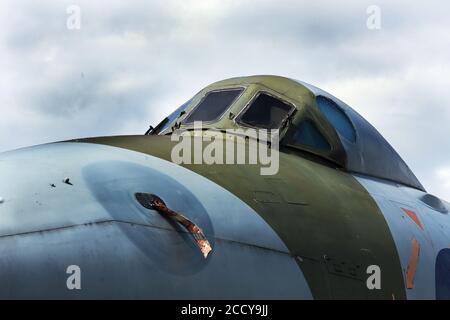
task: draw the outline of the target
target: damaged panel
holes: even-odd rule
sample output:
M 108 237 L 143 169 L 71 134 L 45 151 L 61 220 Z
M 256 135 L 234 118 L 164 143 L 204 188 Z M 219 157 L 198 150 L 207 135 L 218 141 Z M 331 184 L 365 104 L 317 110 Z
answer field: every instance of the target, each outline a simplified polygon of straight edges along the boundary
M 207 258 L 209 253 L 213 250 L 208 240 L 200 227 L 183 215 L 168 208 L 162 199 L 157 196 L 151 194 L 143 193 L 136 193 L 135 195 L 140 204 L 144 206 L 145 208 L 158 211 L 165 216 L 178 222 L 185 227 L 188 232 L 190 232 L 198 246 L 205 258 Z

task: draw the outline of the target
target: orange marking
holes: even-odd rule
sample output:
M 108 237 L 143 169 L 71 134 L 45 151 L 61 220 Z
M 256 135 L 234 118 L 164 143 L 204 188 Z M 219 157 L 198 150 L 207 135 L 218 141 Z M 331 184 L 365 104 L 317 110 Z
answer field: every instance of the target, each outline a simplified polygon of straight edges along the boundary
M 413 211 L 403 208 L 402 209 L 417 225 L 423 230 L 424 230 L 423 226 L 416 213 Z
M 411 243 L 412 249 L 411 255 L 409 259 L 409 261 L 406 273 L 406 288 L 409 289 L 413 289 L 414 287 L 414 280 L 415 274 L 417 270 L 417 266 L 419 258 L 420 250 L 420 246 L 419 242 L 415 239 L 413 239 Z

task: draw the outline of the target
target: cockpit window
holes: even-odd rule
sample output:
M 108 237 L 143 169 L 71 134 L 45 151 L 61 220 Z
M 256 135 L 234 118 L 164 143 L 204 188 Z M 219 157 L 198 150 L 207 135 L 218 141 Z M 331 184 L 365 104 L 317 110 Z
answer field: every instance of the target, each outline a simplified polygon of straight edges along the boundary
M 173 126 L 175 121 L 180 117 L 181 113 L 185 111 L 185 110 L 190 104 L 192 100 L 193 99 L 190 99 L 178 108 L 171 114 L 167 117 L 156 127 L 154 135 L 155 134 L 162 134 L 166 133 L 164 131 L 169 128 Z
M 307 119 L 300 123 L 300 124 L 294 133 L 291 139 L 290 144 L 301 146 L 307 146 L 312 148 L 323 151 L 329 151 L 331 148 L 329 143 L 316 126 L 312 121 Z
M 318 106 L 322 113 L 335 128 L 338 133 L 349 141 L 354 142 L 356 141 L 356 135 L 355 130 L 351 122 L 347 116 L 342 110 L 335 102 L 330 99 L 323 96 L 317 96 L 316 101 Z
M 183 124 L 193 123 L 195 121 L 199 121 L 210 122 L 219 119 L 226 111 L 242 92 L 243 91 L 242 87 L 237 89 L 231 89 L 227 90 L 213 91 L 209 92 L 194 110 L 183 120 Z
M 294 107 L 276 98 L 264 93 L 260 93 L 250 106 L 246 109 L 242 115 L 238 117 L 237 122 L 254 127 L 269 129 L 275 129 L 280 128 L 283 122 L 295 109 Z

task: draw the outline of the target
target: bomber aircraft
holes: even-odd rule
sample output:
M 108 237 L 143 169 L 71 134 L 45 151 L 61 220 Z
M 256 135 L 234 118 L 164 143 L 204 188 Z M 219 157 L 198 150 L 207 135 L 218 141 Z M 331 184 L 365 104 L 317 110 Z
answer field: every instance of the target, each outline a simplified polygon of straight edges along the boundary
M 0 298 L 7 299 L 368 299 L 450 299 L 450 220 L 448 203 L 428 193 L 400 156 L 372 125 L 346 104 L 325 91 L 303 82 L 278 76 L 248 76 L 219 81 L 201 90 L 159 124 L 142 135 L 85 138 L 30 147 L 0 154 Z

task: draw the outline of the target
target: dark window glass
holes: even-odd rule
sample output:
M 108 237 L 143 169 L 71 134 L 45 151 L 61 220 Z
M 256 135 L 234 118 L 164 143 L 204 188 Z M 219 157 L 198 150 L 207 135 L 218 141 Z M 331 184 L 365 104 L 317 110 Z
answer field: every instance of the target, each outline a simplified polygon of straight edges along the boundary
M 330 145 L 326 139 L 317 128 L 313 122 L 309 120 L 304 120 L 298 127 L 293 135 L 291 144 L 298 145 L 302 145 L 325 151 L 331 149 Z
M 256 127 L 270 129 L 275 129 L 280 128 L 282 123 L 294 109 L 293 107 L 273 97 L 266 94 L 260 94 L 250 106 L 238 120 L 241 123 Z
M 347 116 L 335 102 L 327 98 L 319 95 L 316 99 L 319 108 L 324 115 L 328 120 L 335 128 L 337 132 L 348 140 L 352 142 L 356 142 L 356 134 L 353 126 Z
M 195 121 L 212 121 L 216 120 L 221 117 L 243 90 L 244 89 L 233 89 L 229 90 L 214 91 L 209 92 L 206 96 L 200 103 L 188 116 L 182 123 L 191 123 Z

